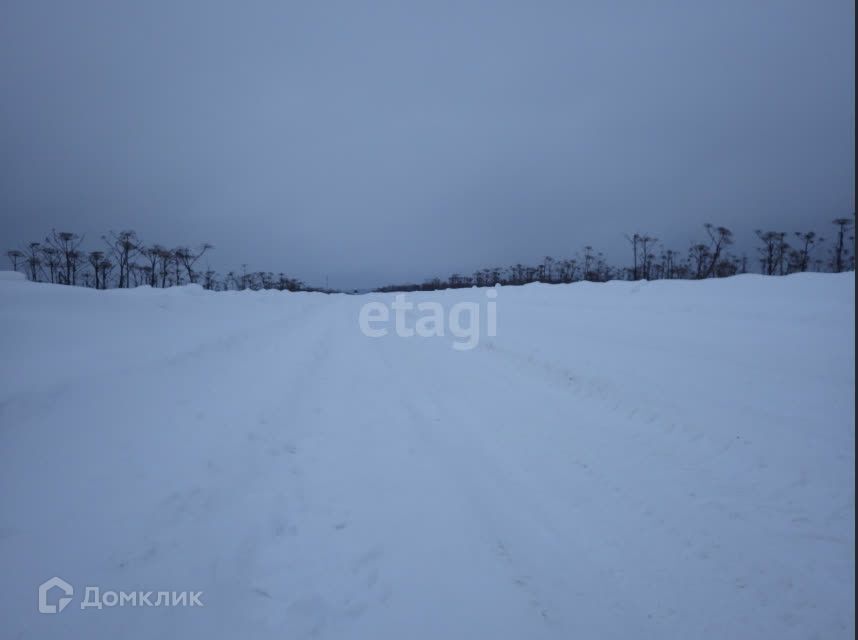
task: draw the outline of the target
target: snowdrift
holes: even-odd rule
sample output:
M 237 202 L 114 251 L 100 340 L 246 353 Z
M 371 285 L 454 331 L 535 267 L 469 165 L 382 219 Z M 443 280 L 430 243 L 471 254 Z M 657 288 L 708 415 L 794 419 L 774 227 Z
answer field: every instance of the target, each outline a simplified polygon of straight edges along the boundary
M 4 638 L 208 637 L 287 638 L 845 638 L 854 636 L 854 274 L 802 274 L 778 278 L 747 275 L 721 280 L 524 286 L 496 289 L 497 331 L 466 352 L 450 348 L 456 337 L 366 337 L 359 328 L 360 308 L 369 301 L 391 304 L 394 294 L 357 296 L 263 292 L 210 293 L 198 287 L 101 291 L 37 284 L 0 274 L 0 614 Z M 91 588 L 118 593 L 201 592 L 202 606 L 95 602 Z M 38 586 L 56 575 L 74 589 L 67 607 L 56 613 L 38 613 Z M 409 302 L 486 303 L 485 289 L 407 294 Z

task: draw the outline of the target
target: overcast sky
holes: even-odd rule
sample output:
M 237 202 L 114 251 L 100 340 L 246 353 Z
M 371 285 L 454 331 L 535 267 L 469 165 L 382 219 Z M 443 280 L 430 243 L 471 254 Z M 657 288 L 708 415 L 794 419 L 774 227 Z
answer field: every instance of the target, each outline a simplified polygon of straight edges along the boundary
M 89 249 L 106 230 L 135 229 L 143 240 L 171 245 L 212 242 L 210 265 L 223 273 L 246 262 L 249 269 L 283 271 L 314 284 L 360 287 L 470 271 L 478 267 L 569 256 L 590 243 L 615 261 L 627 260 L 624 233 L 647 232 L 683 251 L 707 221 L 731 227 L 749 251 L 754 228 L 827 231 L 831 219 L 854 211 L 854 0 L 588 1 L 258 1 L 0 0 L 0 241 L 4 252 L 53 229 L 87 233 Z

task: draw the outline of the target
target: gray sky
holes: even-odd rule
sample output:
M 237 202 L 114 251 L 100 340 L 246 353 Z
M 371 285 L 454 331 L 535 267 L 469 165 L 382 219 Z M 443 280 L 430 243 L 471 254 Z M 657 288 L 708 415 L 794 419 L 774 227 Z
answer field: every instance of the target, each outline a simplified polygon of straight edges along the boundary
M 854 211 L 854 0 L 616 1 L 307 1 L 0 0 L 0 242 L 3 250 L 43 237 L 52 227 L 88 234 L 89 249 L 106 230 L 134 228 L 143 240 L 171 245 L 213 242 L 210 265 L 223 273 L 246 262 L 250 269 L 283 271 L 313 283 L 347 288 L 413 280 L 486 266 L 538 261 L 544 254 L 568 258 L 589 243 L 615 261 L 628 261 L 623 233 L 646 232 L 683 251 L 707 221 L 731 227 L 749 251 L 754 227 L 828 232 L 829 220 Z

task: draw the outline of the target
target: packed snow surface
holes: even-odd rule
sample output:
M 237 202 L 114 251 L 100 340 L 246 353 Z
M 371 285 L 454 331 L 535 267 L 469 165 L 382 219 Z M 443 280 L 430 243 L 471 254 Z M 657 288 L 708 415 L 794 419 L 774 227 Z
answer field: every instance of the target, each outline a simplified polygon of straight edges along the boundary
M 848 638 L 854 636 L 854 275 L 804 274 L 786 277 L 741 276 L 722 280 L 524 286 L 496 289 L 497 336 L 487 336 L 485 288 L 406 295 L 408 301 L 481 304 L 483 332 L 475 349 L 455 350 L 456 336 L 401 338 L 391 327 L 386 337 L 366 337 L 359 328 L 360 307 L 369 301 L 392 303 L 394 294 L 358 296 L 271 292 L 208 293 L 197 287 L 100 291 L 0 279 L 0 635 L 4 638 L 570 638 Z M 58 614 L 37 612 L 37 586 L 55 575 L 74 586 L 72 602 Z M 106 592 L 151 592 L 152 606 L 84 606 L 87 586 Z M 201 592 L 202 606 L 154 606 L 158 592 Z

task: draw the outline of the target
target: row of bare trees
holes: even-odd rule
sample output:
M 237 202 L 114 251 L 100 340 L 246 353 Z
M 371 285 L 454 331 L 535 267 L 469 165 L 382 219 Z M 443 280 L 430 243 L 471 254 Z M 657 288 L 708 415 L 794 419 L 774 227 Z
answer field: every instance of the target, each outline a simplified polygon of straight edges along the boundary
M 282 273 L 249 272 L 243 264 L 241 273 L 231 272 L 221 277 L 211 268 L 199 269 L 200 259 L 214 247 L 206 242 L 193 249 L 187 246 L 169 248 L 160 244 L 147 244 L 141 241 L 134 231 L 111 232 L 101 237 L 102 248 L 85 251 L 81 248 L 85 238 L 74 233 L 53 230 L 42 242 L 30 242 L 21 248 L 7 251 L 7 255 L 14 270 L 23 272 L 32 281 L 89 287 L 98 289 L 134 287 L 144 285 L 161 288 L 192 283 L 211 290 L 249 290 L 271 289 L 295 291 L 302 290 L 320 290 L 307 287 L 303 282 Z
M 200 270 L 197 265 L 212 245 L 205 243 L 194 249 L 184 246 L 169 248 L 163 245 L 142 243 L 134 231 L 113 232 L 101 237 L 103 248 L 86 251 L 81 249 L 84 238 L 72 232 L 58 232 L 54 230 L 41 242 L 30 242 L 22 248 L 6 251 L 14 270 L 23 272 L 32 281 L 82 286 L 100 289 L 134 287 L 144 285 L 161 288 L 191 283 L 212 290 L 249 290 L 271 289 L 295 291 L 302 290 L 321 290 L 308 287 L 301 281 L 281 273 L 263 272 L 248 272 L 244 264 L 241 273 L 232 271 L 221 278 L 213 269 Z
M 164 287 L 195 283 L 212 290 L 257 290 L 264 289 L 329 291 L 308 287 L 301 281 L 281 273 L 248 272 L 244 264 L 240 273 L 232 271 L 221 277 L 212 269 L 199 270 L 197 264 L 213 246 L 205 242 L 194 249 L 184 246 L 169 248 L 159 244 L 144 244 L 134 231 L 111 232 L 101 237 L 102 249 L 81 250 L 84 238 L 75 233 L 54 231 L 41 242 L 34 242 L 6 252 L 13 269 L 23 271 L 30 280 L 103 289 L 141 286 Z M 532 282 L 567 283 L 581 280 L 602 282 L 613 279 L 699 279 L 729 276 L 750 271 L 748 257 L 732 255 L 729 250 L 734 242 L 733 233 L 727 227 L 705 224 L 705 240 L 691 244 L 685 253 L 664 247 L 657 238 L 648 234 L 636 233 L 626 237 L 632 249 L 632 266 L 615 267 L 608 264 L 601 253 L 586 245 L 574 258 L 559 260 L 547 255 L 538 265 L 517 264 L 478 270 L 471 275 L 453 274 L 445 280 L 436 277 L 423 283 L 380 287 L 378 291 L 429 290 L 475 286 L 518 285 Z M 814 232 L 756 231 L 759 271 L 767 275 L 781 275 L 812 270 L 838 272 L 855 269 L 854 217 L 834 219 L 834 240 L 828 243 Z
M 728 228 L 706 223 L 704 227 L 706 239 L 691 244 L 685 253 L 664 247 L 656 237 L 641 232 L 626 236 L 632 250 L 632 267 L 613 267 L 607 264 L 602 254 L 587 245 L 575 258 L 559 260 L 547 255 L 540 264 L 532 266 L 519 264 L 478 270 L 471 275 L 453 274 L 448 279 L 435 278 L 419 284 L 404 284 L 381 287 L 377 291 L 407 291 L 501 285 L 518 285 L 532 282 L 567 283 L 581 280 L 602 282 L 613 279 L 645 280 L 664 279 L 700 279 L 729 276 L 749 272 L 751 268 L 747 255 L 735 256 L 728 250 L 734 243 L 733 232 Z M 825 240 L 812 231 L 792 233 L 756 230 L 759 271 L 767 275 L 784 275 L 797 272 L 812 271 L 840 272 L 855 269 L 854 234 L 854 218 L 839 218 L 833 221 L 836 229 L 833 243 L 826 249 Z
M 41 242 L 30 242 L 22 248 L 6 251 L 14 271 L 22 270 L 30 280 L 103 289 L 112 287 L 125 288 L 143 285 L 162 287 L 198 282 L 201 274 L 195 267 L 201 257 L 212 247 L 206 243 L 193 250 L 185 246 L 169 249 L 159 244 L 147 245 L 141 242 L 134 231 L 111 232 L 101 237 L 103 248 L 85 251 L 80 248 L 85 238 L 75 233 L 54 230 Z
M 783 275 L 788 273 L 812 270 L 828 270 L 834 272 L 840 272 L 855 269 L 854 238 L 854 221 L 849 218 L 838 218 L 832 222 L 836 227 L 833 243 L 826 252 L 822 250 L 825 240 L 814 232 L 795 232 L 792 238 L 788 233 L 771 231 L 755 231 L 761 243 L 759 251 L 761 272 L 768 275 Z

